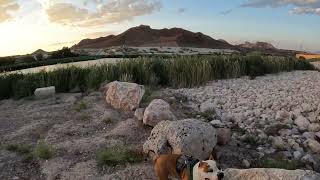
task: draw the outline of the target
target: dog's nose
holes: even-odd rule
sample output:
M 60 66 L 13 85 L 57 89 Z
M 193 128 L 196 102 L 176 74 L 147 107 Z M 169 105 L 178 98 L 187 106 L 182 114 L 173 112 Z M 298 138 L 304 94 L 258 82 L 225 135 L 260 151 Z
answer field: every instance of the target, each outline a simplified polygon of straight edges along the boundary
M 218 175 L 217 173 L 218 180 L 222 180 L 224 177 L 224 173 L 222 172 L 218 172 Z

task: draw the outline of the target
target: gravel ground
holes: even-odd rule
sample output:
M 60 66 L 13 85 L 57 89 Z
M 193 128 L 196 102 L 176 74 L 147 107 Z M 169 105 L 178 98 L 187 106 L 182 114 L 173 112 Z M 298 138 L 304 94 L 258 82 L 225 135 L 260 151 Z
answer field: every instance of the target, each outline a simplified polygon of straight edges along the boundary
M 234 133 L 233 140 L 240 143 L 248 140 L 248 136 L 255 139 L 257 148 L 255 147 L 260 156 L 264 156 L 280 152 L 288 159 L 293 159 L 310 164 L 315 170 L 319 171 L 319 161 L 318 154 L 320 150 L 319 138 L 320 126 L 320 73 L 315 71 L 296 71 L 292 72 L 264 76 L 251 80 L 247 78 L 224 80 L 209 83 L 205 86 L 193 89 L 185 89 L 173 90 L 172 93 L 180 94 L 189 98 L 189 106 L 196 108 L 203 104 L 211 104 L 221 116 L 221 123 L 228 127 L 239 127 L 244 134 Z
M 108 166 L 101 169 L 97 167 L 96 154 L 101 149 L 114 146 L 131 147 L 140 149 L 150 133 L 151 128 L 145 127 L 135 119 L 132 112 L 123 112 L 115 110 L 105 103 L 103 95 L 99 92 L 94 92 L 89 94 L 58 94 L 55 99 L 38 100 L 31 98 L 27 98 L 19 100 L 6 100 L 0 101 L 0 112 L 1 116 L 0 131 L 0 179 L 155 179 L 152 165 L 150 160 L 138 163 L 119 165 L 114 167 Z M 161 98 L 170 103 L 178 120 L 194 116 L 202 118 L 195 114 L 203 104 L 210 104 L 215 108 L 223 127 L 232 128 L 233 136 L 227 145 L 217 147 L 218 159 L 222 168 L 240 168 L 251 167 L 261 167 L 261 159 L 266 157 L 271 158 L 280 157 L 287 160 L 295 160 L 303 164 L 298 168 L 307 169 L 313 169 L 319 172 L 319 162 L 318 153 L 320 149 L 319 139 L 320 123 L 320 73 L 313 71 L 296 71 L 292 72 L 264 76 L 251 80 L 245 77 L 237 79 L 223 80 L 211 82 L 204 86 L 192 89 L 163 89 L 155 92 L 151 98 Z M 45 142 L 53 147 L 55 153 L 51 159 L 45 161 L 35 158 L 26 162 L 23 155 L 8 150 L 4 147 L 9 144 L 27 145 L 34 147 L 40 142 Z M 85 102 L 85 107 L 79 106 Z M 146 106 L 146 102 L 141 106 Z

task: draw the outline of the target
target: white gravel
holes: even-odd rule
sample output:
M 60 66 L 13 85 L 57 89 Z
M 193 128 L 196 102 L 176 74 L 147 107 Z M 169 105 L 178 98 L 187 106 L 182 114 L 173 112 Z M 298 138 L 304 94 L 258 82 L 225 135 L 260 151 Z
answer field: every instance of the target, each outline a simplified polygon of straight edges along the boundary
M 237 124 L 240 128 L 244 129 L 249 133 L 260 139 L 265 139 L 272 143 L 275 135 L 277 140 L 273 145 L 266 143 L 261 145 L 260 149 L 267 151 L 273 151 L 271 147 L 280 147 L 279 142 L 281 142 L 281 149 L 288 150 L 288 156 L 293 156 L 295 149 L 305 156 L 305 153 L 316 155 L 310 148 L 306 142 L 315 138 L 315 134 L 320 130 L 320 73 L 316 71 L 296 71 L 264 76 L 251 80 L 244 78 L 225 80 L 221 80 L 209 83 L 205 86 L 192 89 L 183 89 L 175 90 L 175 92 L 186 96 L 194 103 L 193 107 L 198 107 L 202 104 L 207 104 L 207 102 L 212 102 L 215 109 L 221 113 L 222 122 L 226 124 Z M 278 129 L 276 133 L 269 135 L 266 129 L 279 124 L 284 125 L 288 127 Z M 320 144 L 316 144 L 315 147 L 320 147 Z M 311 142 L 317 143 L 316 140 Z M 307 121 L 300 121 L 302 119 Z

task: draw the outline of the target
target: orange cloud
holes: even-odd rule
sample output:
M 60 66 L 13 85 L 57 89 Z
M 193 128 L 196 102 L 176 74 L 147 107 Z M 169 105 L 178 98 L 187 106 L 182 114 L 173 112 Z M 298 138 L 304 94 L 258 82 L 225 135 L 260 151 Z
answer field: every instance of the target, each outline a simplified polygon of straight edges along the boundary
M 84 6 L 90 2 L 96 4 L 96 8 L 94 10 L 81 7 L 81 8 L 73 4 L 69 3 L 63 3 L 53 4 L 49 6 L 46 10 L 50 22 L 56 23 L 64 25 L 77 26 L 85 26 L 83 27 L 92 26 L 103 26 L 112 23 L 116 23 L 133 19 L 134 17 L 146 15 L 160 10 L 161 6 L 160 1 L 156 0 L 115 0 L 106 2 L 97 0 L 88 0 L 84 2 Z
M 20 7 L 15 0 L 0 0 L 0 23 L 11 19 L 12 18 L 14 17 L 9 13 L 12 12 L 17 11 L 19 8 Z

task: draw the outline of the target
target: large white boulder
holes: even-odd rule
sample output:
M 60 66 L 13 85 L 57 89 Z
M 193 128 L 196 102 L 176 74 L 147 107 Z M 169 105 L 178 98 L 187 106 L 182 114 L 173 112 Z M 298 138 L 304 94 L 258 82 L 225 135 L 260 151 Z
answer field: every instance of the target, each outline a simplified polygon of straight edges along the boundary
M 55 87 L 56 86 L 49 86 L 51 87 L 37 88 L 34 92 L 35 97 L 41 99 L 45 98 L 54 97 L 56 92 Z
M 117 109 L 119 109 L 127 111 L 132 111 L 138 108 L 145 91 L 143 86 L 133 83 L 115 81 L 108 84 L 107 83 L 106 99 L 107 103 L 108 103 L 113 107 Z
M 215 130 L 210 124 L 196 119 L 185 119 L 187 120 L 173 121 L 163 121 L 157 124 L 152 131 L 150 136 L 143 146 L 143 151 L 146 153 L 152 152 L 156 154 L 183 154 L 192 156 L 198 159 L 204 159 L 208 158 L 213 150 L 217 143 L 217 138 Z
M 303 170 L 293 170 L 273 169 L 266 169 L 263 168 L 259 169 L 242 169 L 244 170 L 238 169 L 226 169 L 224 172 L 224 180 L 319 180 L 320 178 L 320 174 L 317 173 L 313 171 Z
M 143 123 L 146 125 L 152 126 L 152 127 L 156 126 L 159 122 L 166 120 L 167 120 L 171 121 L 176 119 L 176 118 L 172 112 L 169 104 L 165 101 L 161 99 L 154 99 L 148 106 L 145 110 L 143 119 Z

